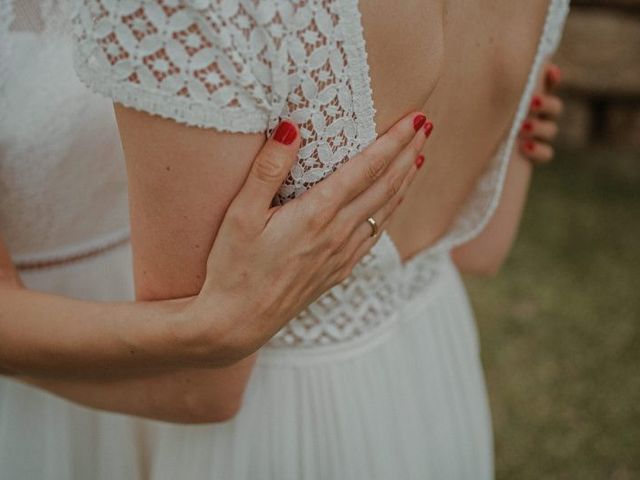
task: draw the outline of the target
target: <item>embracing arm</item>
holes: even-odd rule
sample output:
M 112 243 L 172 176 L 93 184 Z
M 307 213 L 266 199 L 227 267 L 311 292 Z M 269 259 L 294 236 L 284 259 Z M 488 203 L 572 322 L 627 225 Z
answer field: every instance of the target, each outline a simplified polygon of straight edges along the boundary
M 470 241 L 452 250 L 452 257 L 455 263 L 462 272 L 474 275 L 495 275 L 500 269 L 510 250 L 517 233 L 528 192 L 532 171 L 532 164 L 515 149 L 510 160 L 500 201 L 491 219 L 480 234 Z
M 191 129 L 132 111 L 123 111 L 119 117 L 127 156 L 129 174 L 139 178 L 132 183 L 132 214 L 137 296 L 148 299 L 185 295 L 200 288 L 206 269 L 206 281 L 195 300 L 196 312 L 213 312 L 231 303 L 236 325 L 227 325 L 228 334 L 222 345 L 246 352 L 222 368 L 171 368 L 149 374 L 101 378 L 54 379 L 38 375 L 20 376 L 23 380 L 67 398 L 93 407 L 176 422 L 208 422 L 228 419 L 236 412 L 254 359 L 243 360 L 266 341 L 286 321 L 323 292 L 347 276 L 355 264 L 373 245 L 365 219 L 373 210 L 383 229 L 418 170 L 414 162 L 425 140 L 424 134 L 414 132 L 415 113 L 406 116 L 378 140 L 324 181 L 283 207 L 269 208 L 268 204 L 287 173 L 298 149 L 294 141 L 286 149 L 269 140 L 255 161 L 241 191 L 236 195 L 226 213 L 215 220 L 218 205 L 209 205 L 221 192 L 212 191 L 217 173 L 200 154 L 212 157 L 209 151 L 233 153 L 216 143 L 215 137 L 228 135 Z M 203 345 L 199 334 L 205 331 L 201 321 L 195 323 L 188 338 L 196 345 Z M 152 140 L 164 142 L 165 147 L 148 154 L 144 144 Z M 201 255 L 201 248 L 207 253 L 222 216 L 224 220 L 210 254 Z M 179 172 L 167 182 L 157 173 Z M 216 284 L 216 296 L 210 294 L 212 282 Z M 234 182 L 233 170 L 229 177 L 220 181 Z M 146 254 L 148 248 L 156 248 L 155 254 Z M 283 162 L 283 150 L 287 150 L 288 160 Z M 194 219 L 195 226 L 185 216 Z M 197 161 L 203 162 L 199 171 Z
M 137 300 L 153 305 L 164 304 L 166 300 L 197 295 L 205 280 L 208 256 L 216 234 L 229 204 L 243 183 L 253 160 L 265 141 L 264 135 L 236 135 L 182 126 L 174 122 L 115 105 L 116 112 L 124 148 L 128 171 L 135 286 Z M 177 422 L 212 421 L 226 420 L 236 412 L 255 358 L 255 353 L 227 367 L 217 368 L 174 368 L 128 378 L 54 379 L 39 377 L 21 377 L 26 381 L 89 406 Z M 110 319 L 126 324 L 131 318 L 115 315 Z M 58 312 L 65 307 L 67 300 L 49 310 Z M 96 350 L 104 343 L 96 337 Z M 161 323 L 156 319 L 149 318 L 150 324 Z M 23 312 L 26 305 L 19 305 L 17 311 Z M 33 295 L 25 290 L 22 295 Z
M 554 152 L 550 144 L 558 133 L 557 119 L 562 112 L 563 107 L 561 99 L 553 93 L 560 80 L 560 70 L 556 65 L 549 63 L 544 69 L 538 90 L 538 94 L 533 97 L 528 117 L 522 125 L 517 145 L 510 158 L 503 191 L 497 208 L 489 222 L 477 237 L 453 250 L 452 258 L 462 272 L 477 275 L 494 275 L 499 271 L 509 252 L 517 234 L 528 192 L 534 165 L 548 162 L 553 158 Z
M 0 290 L 0 368 L 10 372 L 27 372 L 43 376 L 87 375 L 118 374 L 153 370 L 168 364 L 188 364 L 185 345 L 181 345 L 177 332 L 185 311 L 186 300 L 146 303 L 106 303 L 75 300 L 22 289 L 17 286 L 7 286 L 5 281 Z

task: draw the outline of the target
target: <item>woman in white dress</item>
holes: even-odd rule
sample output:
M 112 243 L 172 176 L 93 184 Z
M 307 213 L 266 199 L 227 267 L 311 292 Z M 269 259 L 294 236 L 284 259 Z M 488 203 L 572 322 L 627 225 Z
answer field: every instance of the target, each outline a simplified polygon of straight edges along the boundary
M 425 171 L 401 196 L 405 200 L 372 250 L 346 279 L 299 313 L 257 352 L 224 368 L 166 365 L 157 372 L 106 373 L 63 379 L 31 375 L 25 380 L 89 406 L 179 422 L 229 421 L 215 425 L 189 426 L 91 413 L 7 379 L 0 382 L 0 468 L 17 478 L 96 478 L 444 478 L 492 478 L 491 430 L 472 315 L 449 252 L 471 267 L 483 269 L 505 249 L 497 242 L 475 254 L 490 228 L 472 242 L 495 213 L 506 176 L 521 181 L 507 181 L 504 198 L 523 196 L 522 177 L 507 166 L 544 62 L 556 46 L 567 9 L 565 0 L 515 8 L 510 1 L 498 2 L 489 16 L 485 2 L 433 2 L 398 4 L 392 18 L 373 2 L 358 7 L 354 0 L 314 2 L 195 1 L 191 2 L 85 2 L 74 15 L 78 75 L 92 88 L 114 100 L 127 163 L 137 298 L 147 300 L 181 298 L 205 290 L 212 271 L 229 277 L 227 292 L 240 274 L 224 270 L 223 223 L 207 267 L 208 248 L 265 137 L 284 117 L 297 121 L 302 145 L 298 158 L 275 200 L 282 205 L 297 197 L 353 157 L 404 113 L 423 106 L 438 126 Z M 85 152 L 71 158 L 91 158 L 91 172 L 79 170 L 75 179 L 59 179 L 60 185 L 98 182 L 104 190 L 99 202 L 90 203 L 95 189 L 60 198 L 41 212 L 32 212 L 60 246 L 81 220 L 94 234 L 115 232 L 126 217 L 108 213 L 124 198 L 119 167 Z M 127 293 L 126 247 L 114 247 L 122 237 L 112 234 L 105 254 L 66 266 L 55 274 L 34 270 L 22 276 L 29 287 L 110 300 L 107 276 L 115 298 Z M 235 298 L 231 295 L 208 300 L 207 307 L 230 303 L 249 320 L 252 312 L 273 310 L 273 298 Z M 172 393 L 188 411 L 189 419 L 148 406 L 166 404 L 168 399 L 153 397 L 157 391 Z M 342 213 L 328 195 L 326 213 L 317 212 L 317 226 Z M 44 121 L 29 132 L 51 132 L 63 138 L 65 125 Z M 260 256 L 235 245 L 225 245 L 250 263 Z M 48 43 L 42 61 L 55 58 L 62 46 Z M 90 136 L 105 125 L 80 123 Z M 141 387 L 149 394 L 143 401 L 129 392 Z M 51 97 L 37 82 L 32 94 Z M 41 243 L 46 237 L 36 230 L 27 236 Z M 29 170 L 29 183 L 41 173 L 36 166 Z M 15 256 L 19 266 L 39 260 Z M 105 151 L 118 144 L 106 134 Z M 279 245 L 296 246 L 289 238 L 280 237 Z M 48 88 L 59 96 L 65 83 Z M 196 336 L 204 330 L 194 330 L 194 347 L 203 346 Z M 80 117 L 86 105 L 71 105 Z M 41 80 L 42 70 L 25 78 Z M 420 125 L 428 125 L 423 117 L 413 116 Z M 63 100 L 58 111 L 72 107 Z M 103 201 L 112 192 L 112 205 Z M 82 208 L 66 210 L 82 201 Z

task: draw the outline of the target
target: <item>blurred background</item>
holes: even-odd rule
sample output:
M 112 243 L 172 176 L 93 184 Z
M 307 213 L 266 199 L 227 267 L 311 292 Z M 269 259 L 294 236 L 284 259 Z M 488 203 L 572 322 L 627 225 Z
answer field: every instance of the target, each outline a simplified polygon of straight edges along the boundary
M 610 479 L 615 480 L 640 479 L 640 0 L 574 1 L 562 43 L 556 59 L 563 71 L 562 95 L 566 106 L 554 163 L 536 169 L 529 203 L 513 253 L 500 274 L 492 280 L 467 280 L 477 314 L 494 420 L 497 479 Z

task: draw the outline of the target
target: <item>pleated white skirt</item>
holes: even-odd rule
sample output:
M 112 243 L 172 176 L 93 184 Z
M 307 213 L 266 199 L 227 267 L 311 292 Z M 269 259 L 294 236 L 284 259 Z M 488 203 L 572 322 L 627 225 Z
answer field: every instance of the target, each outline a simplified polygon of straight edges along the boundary
M 461 280 L 448 257 L 443 259 L 437 280 L 402 309 L 385 327 L 352 343 L 312 350 L 263 348 L 246 391 L 243 407 L 234 420 L 216 425 L 176 425 L 92 411 L 0 376 L 0 480 L 177 480 L 280 480 L 467 479 L 480 480 L 493 478 L 493 448 L 489 413 L 473 316 Z M 76 266 L 28 274 L 24 279 L 30 287 L 84 298 L 119 299 L 130 295 L 130 256 L 126 247 Z
M 152 480 L 188 480 L 219 479 L 230 480 L 427 479 L 447 480 L 466 479 L 480 480 L 493 478 L 493 447 L 490 418 L 474 320 L 463 284 L 447 256 L 442 261 L 439 278 L 399 312 L 397 318 L 380 331 L 349 344 L 306 351 L 299 349 L 263 349 L 247 389 L 242 409 L 237 417 L 225 424 L 185 426 L 145 421 L 146 434 L 151 446 L 148 456 Z
M 140 456 L 140 423 L 127 416 L 100 412 L 79 406 L 38 389 L 0 375 L 0 480 L 135 480 L 144 478 Z M 127 244 L 97 256 L 62 266 L 24 272 L 21 277 L 28 288 L 77 298 L 110 301 L 131 299 L 133 295 L 130 248 Z

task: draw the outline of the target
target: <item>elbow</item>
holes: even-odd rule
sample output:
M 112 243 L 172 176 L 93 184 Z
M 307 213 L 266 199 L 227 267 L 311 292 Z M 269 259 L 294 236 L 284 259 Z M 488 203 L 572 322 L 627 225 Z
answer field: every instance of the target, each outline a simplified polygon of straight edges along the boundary
M 498 275 L 506 259 L 506 255 L 493 255 L 457 256 L 454 250 L 453 259 L 461 273 L 473 276 L 488 278 L 492 278 Z
M 505 260 L 505 256 L 500 258 L 492 258 L 481 261 L 479 261 L 474 264 L 470 265 L 466 272 L 467 273 L 474 276 L 486 278 L 493 278 L 497 276 L 500 272 Z
M 237 415 L 241 408 L 241 404 L 232 403 L 220 405 L 205 410 L 199 409 L 183 409 L 178 412 L 173 412 L 169 414 L 163 413 L 156 415 L 151 415 L 150 418 L 156 420 L 182 425 L 198 425 L 224 423 L 233 420 Z
M 222 423 L 230 421 L 236 417 L 242 406 L 242 394 L 220 393 L 214 394 L 196 389 L 188 388 L 181 391 L 174 390 L 170 396 L 164 395 L 152 398 L 144 412 L 130 412 L 144 417 L 169 423 L 186 425 Z
M 194 411 L 186 423 L 193 424 L 212 424 L 229 422 L 235 418 L 241 409 L 241 402 L 236 403 L 230 402 L 229 404 L 216 406 L 216 408 L 212 408 L 204 411 Z
M 242 406 L 242 396 L 237 396 L 212 401 L 210 399 L 196 395 L 187 395 L 184 403 L 185 407 L 180 414 L 180 418 L 178 423 L 187 424 L 209 424 L 224 423 L 233 420 L 238 414 Z

